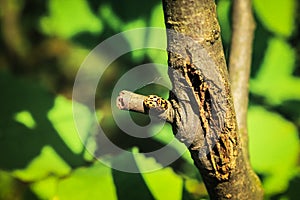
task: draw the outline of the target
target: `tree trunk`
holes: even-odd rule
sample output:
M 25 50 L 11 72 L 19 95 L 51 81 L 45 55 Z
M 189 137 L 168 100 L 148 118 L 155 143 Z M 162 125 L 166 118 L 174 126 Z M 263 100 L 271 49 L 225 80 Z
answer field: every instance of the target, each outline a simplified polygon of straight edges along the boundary
M 220 29 L 216 14 L 216 6 L 214 0 L 163 0 L 163 5 L 168 38 L 168 54 L 169 76 L 172 82 L 173 88 L 170 94 L 170 101 L 174 110 L 173 131 L 176 137 L 187 145 L 195 164 L 202 176 L 211 199 L 262 199 L 263 194 L 258 179 L 249 166 L 249 162 L 248 157 L 243 155 L 242 145 L 237 124 L 229 82 L 229 78 L 223 51 L 220 34 Z

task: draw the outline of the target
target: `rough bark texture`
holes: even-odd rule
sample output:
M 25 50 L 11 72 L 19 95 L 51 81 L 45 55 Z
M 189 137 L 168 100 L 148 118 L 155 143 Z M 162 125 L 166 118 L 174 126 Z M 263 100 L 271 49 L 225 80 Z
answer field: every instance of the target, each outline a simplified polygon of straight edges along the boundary
M 210 0 L 163 0 L 166 27 L 172 30 L 167 32 L 168 40 L 169 75 L 173 85 L 172 91 L 170 95 L 170 101 L 174 110 L 174 114 L 173 131 L 177 138 L 188 146 L 195 163 L 201 174 L 206 185 L 211 199 L 262 199 L 261 193 L 257 193 L 255 182 L 252 181 L 252 173 L 248 172 L 247 162 L 245 162 L 237 127 L 236 119 L 230 89 L 227 70 L 220 35 L 220 29 L 216 15 L 216 7 L 214 1 Z

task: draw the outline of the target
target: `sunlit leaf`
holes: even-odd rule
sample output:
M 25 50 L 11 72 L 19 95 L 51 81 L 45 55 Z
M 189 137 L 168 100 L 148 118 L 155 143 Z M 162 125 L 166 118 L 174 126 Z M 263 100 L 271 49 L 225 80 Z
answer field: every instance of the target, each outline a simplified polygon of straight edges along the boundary
M 294 67 L 295 59 L 295 53 L 288 43 L 281 39 L 277 38 L 272 38 L 269 42 L 268 48 L 266 52 L 262 65 L 255 79 L 251 80 L 251 91 L 255 93 L 266 97 L 269 102 L 274 104 L 278 104 L 286 100 L 292 99 L 296 100 L 300 100 L 300 79 L 292 75 Z
M 73 116 L 72 105 L 72 101 L 67 99 L 66 98 L 62 96 L 58 96 L 55 100 L 55 104 L 52 110 L 48 112 L 48 117 L 57 131 L 64 141 L 74 153 L 81 153 L 84 147 L 82 142 L 78 134 L 74 123 Z M 86 128 L 86 131 L 80 131 L 88 134 L 88 132 L 90 123 L 89 121 L 91 116 L 89 111 L 88 110 L 88 109 L 83 106 L 82 107 L 82 111 L 80 116 L 76 114 L 76 117 L 81 117 L 81 124 L 85 124 Z M 85 116 L 82 115 L 85 114 Z M 80 106 L 79 104 L 78 107 Z
M 115 31 L 118 32 L 123 25 L 123 23 L 121 19 L 116 15 L 110 5 L 104 4 L 100 6 L 99 11 L 100 16 L 108 25 L 111 28 Z
M 156 134 L 153 136 L 153 140 L 154 139 L 161 142 L 166 145 L 170 144 L 170 147 L 174 148 L 179 154 L 183 154 L 180 156 L 185 159 L 188 162 L 192 164 L 193 164 L 193 161 L 187 148 L 184 144 L 180 142 L 174 137 L 171 126 L 166 125 L 160 130 L 161 127 L 159 126 L 153 126 L 153 127 L 151 131 Z M 170 142 L 173 141 L 173 143 Z
M 263 183 L 265 191 L 267 194 L 279 192 L 283 192 L 287 188 L 289 179 L 293 176 L 296 171 L 296 165 L 298 157 L 299 145 L 297 134 L 297 130 L 295 126 L 277 114 L 268 111 L 261 107 L 253 106 L 249 110 L 249 129 L 250 153 L 252 165 L 256 171 L 265 176 Z
M 177 175 L 174 172 L 171 168 L 166 168 L 153 172 L 145 173 L 142 175 L 148 187 L 155 198 L 159 200 L 159 199 L 163 200 L 168 199 L 174 199 L 174 200 L 178 199 L 178 200 L 182 199 L 182 187 L 183 182 L 181 178 Z
M 16 113 L 15 117 L 16 121 L 17 121 L 23 124 L 29 128 L 32 129 L 36 126 L 36 123 L 31 114 L 29 111 L 22 111 L 18 113 Z
M 134 33 L 128 34 L 125 35 L 127 40 L 127 41 L 132 49 L 136 49 L 137 47 L 141 47 L 145 46 L 146 42 L 146 32 L 144 29 L 140 29 L 140 31 L 135 31 Z M 122 31 L 125 31 L 139 28 L 143 28 L 146 26 L 146 22 L 145 19 L 139 18 L 126 24 L 122 26 Z M 146 50 L 136 50 L 131 52 L 132 54 L 132 59 L 136 62 L 137 62 L 141 61 L 144 57 L 146 52 L 144 51 Z
M 231 27 L 230 22 L 231 24 L 230 17 L 231 13 L 230 11 L 231 1 L 229 0 L 220 0 L 217 5 L 217 12 L 219 21 L 222 31 L 221 30 L 222 38 L 226 43 L 229 43 L 231 38 Z
M 256 12 L 261 21 L 267 28 L 275 33 L 285 36 L 289 36 L 291 35 L 294 28 L 294 22 L 296 10 L 296 1 L 294 0 L 284 0 L 286 1 L 278 0 L 253 0 L 254 8 Z
M 15 170 L 13 173 L 14 176 L 24 181 L 36 181 L 45 178 L 50 174 L 57 176 L 63 176 L 67 175 L 70 171 L 71 169 L 68 164 L 63 161 L 57 154 L 53 148 L 49 146 L 45 146 L 41 151 L 40 155 L 39 155 L 34 159 L 30 162 L 26 168 L 21 170 Z
M 168 199 L 175 199 L 173 200 L 179 199 L 177 200 L 182 199 L 182 192 L 183 182 L 182 178 L 175 173 L 172 169 L 167 167 L 156 171 L 147 173 L 143 173 L 142 175 L 147 185 L 155 199 L 159 199 L 163 200 Z M 152 167 L 159 168 L 160 163 L 159 165 L 153 158 L 147 158 L 145 157 L 141 154 L 135 154 L 135 159 L 139 169 L 142 171 L 146 170 Z
M 158 27 L 165 28 L 164 19 L 164 15 L 162 6 L 159 2 L 159 4 L 153 7 L 151 15 L 150 23 L 150 27 Z
M 55 193 L 56 195 L 57 185 L 58 187 L 59 178 L 54 176 L 51 176 L 49 177 L 36 182 L 32 183 L 30 187 L 35 194 L 36 195 L 41 199 L 54 199 Z
M 64 38 L 68 38 L 73 36 L 81 32 L 88 32 L 100 34 L 103 29 L 101 21 L 93 14 L 88 5 L 86 1 L 82 0 L 63 1 L 57 0 L 49 0 L 49 11 L 50 15 L 42 18 L 40 22 L 42 30 L 46 33 L 52 35 L 60 36 Z
M 66 178 L 59 181 L 57 189 L 56 198 L 62 200 L 66 200 L 73 199 L 71 200 L 93 199 L 105 199 L 112 200 L 117 199 L 116 193 L 112 176 L 111 175 L 111 169 L 107 167 L 100 163 L 97 163 L 92 166 L 85 168 L 81 168 L 74 170 L 70 176 Z
M 152 138 L 160 142 L 165 145 L 169 145 L 169 148 L 173 149 L 174 153 L 172 153 L 172 156 L 177 153 L 178 154 L 178 158 L 176 159 L 181 159 L 185 161 L 180 167 L 182 171 L 187 177 L 194 178 L 198 178 L 199 174 L 197 169 L 194 165 L 194 162 L 188 149 L 184 144 L 177 140 L 173 134 L 171 126 L 167 125 L 163 126 L 163 128 L 162 129 L 160 125 L 156 125 L 152 127 L 151 132 L 154 136 Z
M 166 32 L 162 30 L 160 31 L 150 31 L 147 38 L 147 42 L 150 47 L 150 45 L 152 46 L 161 47 L 161 49 L 147 49 L 147 53 L 154 63 L 158 63 L 166 65 L 165 69 L 162 69 L 162 73 L 163 72 L 165 76 L 167 76 L 167 51 L 165 51 L 167 44 Z M 156 27 L 165 28 L 164 21 L 164 17 L 161 3 L 153 8 L 150 21 L 150 26 L 152 27 Z

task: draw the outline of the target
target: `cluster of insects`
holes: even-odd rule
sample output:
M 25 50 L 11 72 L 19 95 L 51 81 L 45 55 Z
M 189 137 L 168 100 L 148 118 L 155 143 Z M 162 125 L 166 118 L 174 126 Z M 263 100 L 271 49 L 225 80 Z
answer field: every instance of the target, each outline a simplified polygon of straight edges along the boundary
M 149 97 L 148 95 L 146 99 L 145 97 L 143 104 L 144 102 L 144 106 L 148 109 L 155 109 L 160 111 L 161 110 L 167 110 L 168 106 L 168 101 L 156 95 L 149 95 Z

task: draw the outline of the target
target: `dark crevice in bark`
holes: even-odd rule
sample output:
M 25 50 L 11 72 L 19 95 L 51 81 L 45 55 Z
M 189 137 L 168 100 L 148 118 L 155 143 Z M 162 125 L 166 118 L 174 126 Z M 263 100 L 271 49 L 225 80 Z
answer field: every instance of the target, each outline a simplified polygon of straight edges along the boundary
M 172 30 L 167 32 L 168 40 L 169 75 L 173 85 L 172 93 L 177 97 L 175 113 L 175 117 L 173 125 L 174 133 L 178 139 L 188 145 L 192 157 L 203 178 L 210 196 L 213 199 L 261 199 L 260 185 L 253 181 L 253 175 L 251 170 L 249 170 L 247 157 L 244 157 L 242 146 L 238 132 L 237 123 L 229 83 L 229 79 L 220 36 L 220 28 L 217 20 L 215 2 L 210 0 L 189 1 L 179 0 L 163 0 L 166 27 Z M 187 37 L 183 37 L 179 34 L 181 34 Z M 172 103 L 172 97 L 170 99 Z
M 211 199 L 247 199 L 260 200 L 263 195 L 259 181 L 250 167 L 247 151 L 244 151 L 241 139 L 241 133 L 238 128 L 229 81 L 229 78 L 220 35 L 220 29 L 216 14 L 216 6 L 214 0 L 163 0 L 163 6 L 167 31 L 169 76 L 172 83 L 172 89 L 168 100 L 164 100 L 158 97 L 153 98 L 142 96 L 137 96 L 133 93 L 121 91 L 119 101 L 121 98 L 120 108 L 146 113 L 148 108 L 156 110 L 159 118 L 164 119 L 171 123 L 175 137 L 187 146 L 197 168 L 202 176 Z

